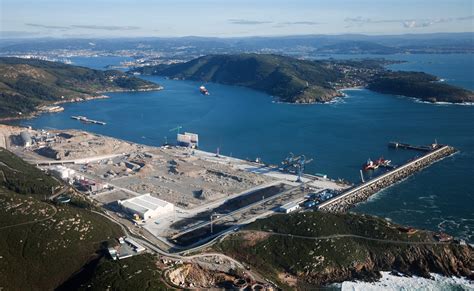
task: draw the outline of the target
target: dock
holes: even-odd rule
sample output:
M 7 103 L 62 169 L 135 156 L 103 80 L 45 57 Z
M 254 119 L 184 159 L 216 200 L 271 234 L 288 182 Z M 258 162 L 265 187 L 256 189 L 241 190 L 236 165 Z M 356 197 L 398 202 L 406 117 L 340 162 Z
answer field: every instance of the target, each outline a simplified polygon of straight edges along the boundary
M 106 122 L 90 119 L 84 116 L 71 116 L 72 120 L 73 119 L 87 123 L 90 123 L 102 125 L 106 125 Z
M 351 208 L 356 204 L 367 200 L 372 195 L 392 185 L 397 182 L 402 180 L 436 162 L 457 152 L 456 148 L 446 145 L 437 145 L 436 147 L 425 154 L 415 159 L 409 161 L 404 164 L 394 168 L 382 175 L 374 178 L 347 190 L 336 196 L 322 203 L 318 207 L 319 210 L 329 212 L 345 212 Z
M 396 142 L 391 142 L 387 145 L 391 148 L 398 149 L 408 149 L 427 152 L 434 150 L 438 145 L 435 143 L 430 146 L 426 146 L 412 145 L 404 143 Z

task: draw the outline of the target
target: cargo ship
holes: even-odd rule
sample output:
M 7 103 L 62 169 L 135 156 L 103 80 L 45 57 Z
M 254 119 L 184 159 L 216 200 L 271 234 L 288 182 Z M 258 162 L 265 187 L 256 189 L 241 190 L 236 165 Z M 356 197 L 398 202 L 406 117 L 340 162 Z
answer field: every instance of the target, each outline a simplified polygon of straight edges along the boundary
M 199 87 L 199 90 L 201 94 L 205 95 L 209 95 L 209 91 L 205 88 L 206 87 L 202 85 L 202 86 Z
M 373 170 L 377 169 L 378 168 L 378 164 L 373 162 L 370 158 L 369 158 L 363 167 L 364 171 Z
M 391 160 L 386 160 L 382 157 L 380 158 L 374 162 L 369 158 L 365 164 L 363 165 L 363 169 L 364 171 L 373 170 L 377 169 L 379 166 L 385 167 L 389 167 L 391 163 Z

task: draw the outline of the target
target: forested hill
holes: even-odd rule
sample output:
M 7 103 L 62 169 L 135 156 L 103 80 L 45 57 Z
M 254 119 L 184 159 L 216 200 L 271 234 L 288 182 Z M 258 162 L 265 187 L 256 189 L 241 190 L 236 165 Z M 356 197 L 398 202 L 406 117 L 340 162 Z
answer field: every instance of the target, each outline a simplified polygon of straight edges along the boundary
M 420 72 L 387 72 L 375 77 L 368 85 L 368 89 L 381 93 L 407 96 L 430 102 L 446 102 L 455 103 L 474 102 L 474 92 L 445 83 L 440 82 L 438 78 L 432 75 Z
M 339 94 L 329 83 L 341 78 L 340 73 L 321 62 L 305 61 L 283 56 L 263 54 L 237 54 L 235 55 L 210 55 L 195 59 L 185 63 L 138 68 L 137 71 L 143 74 L 150 74 L 167 76 L 171 78 L 196 80 L 206 82 L 211 82 L 248 87 L 265 92 L 281 99 L 281 101 L 296 103 L 323 102 L 329 101 Z
M 136 68 L 133 72 L 149 75 L 159 75 L 177 79 L 185 79 L 234 85 L 247 87 L 265 92 L 285 102 L 299 103 L 327 102 L 342 94 L 337 89 L 352 87 L 365 87 L 371 90 L 386 94 L 402 95 L 430 102 L 449 102 L 453 103 L 474 102 L 474 95 L 471 91 L 447 84 L 438 82 L 438 77 L 421 72 L 406 72 L 402 71 L 394 72 L 385 69 L 384 65 L 395 62 L 384 60 L 321 60 L 317 61 L 301 60 L 284 56 L 252 53 L 252 54 L 218 55 L 210 55 L 202 57 L 183 63 Z
M 8 58 L 0 58 L 0 118 L 22 115 L 34 112 L 37 106 L 60 101 L 68 101 L 92 98 L 101 92 L 131 90 L 148 90 L 160 88 L 157 84 L 127 75 L 119 71 L 103 71 L 59 63 L 34 59 Z

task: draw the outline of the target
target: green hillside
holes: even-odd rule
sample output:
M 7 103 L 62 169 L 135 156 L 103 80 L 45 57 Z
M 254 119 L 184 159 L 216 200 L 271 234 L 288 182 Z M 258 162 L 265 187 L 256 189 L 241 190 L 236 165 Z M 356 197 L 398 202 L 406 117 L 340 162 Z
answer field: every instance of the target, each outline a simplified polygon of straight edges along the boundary
M 73 278 L 61 286 L 56 290 L 95 290 L 99 291 L 106 290 L 171 290 L 162 281 L 162 272 L 156 265 L 157 258 L 150 254 L 143 254 L 143 255 L 131 257 L 124 260 L 114 261 L 104 258 L 99 260 L 89 276 L 81 276 L 81 278 Z
M 328 83 L 335 81 L 340 77 L 340 73 L 330 68 L 324 62 L 317 62 L 305 61 L 283 56 L 258 54 L 238 54 L 236 55 L 212 55 L 201 57 L 185 63 L 139 68 L 135 70 L 145 74 L 163 75 L 172 78 L 196 80 L 248 87 L 265 92 L 281 99 L 280 101 L 304 103 L 329 101 L 339 93 Z
M 71 275 L 79 270 L 109 242 L 113 243 L 115 238 L 122 235 L 122 230 L 117 225 L 85 208 L 73 206 L 80 204 L 59 205 L 41 200 L 51 193 L 51 186 L 56 186 L 60 183 L 44 174 L 33 166 L 26 163 L 6 150 L 0 149 L 0 155 L 0 290 L 52 290 L 68 279 Z
M 289 57 L 265 54 L 238 54 L 234 55 L 210 55 L 202 57 L 183 63 L 136 68 L 134 71 L 147 75 L 159 75 L 179 79 L 186 79 L 207 82 L 211 82 L 248 87 L 265 92 L 276 97 L 281 101 L 295 103 L 327 102 L 341 95 L 336 89 L 352 87 L 366 87 L 371 90 L 385 94 L 402 95 L 432 102 L 442 101 L 455 103 L 466 102 L 474 102 L 474 92 L 451 85 L 439 82 L 436 76 L 420 72 L 389 71 L 385 69 L 384 65 L 396 62 L 378 59 L 354 60 L 323 60 L 315 61 L 301 60 Z
M 45 175 L 42 171 L 37 168 L 32 166 L 3 148 L 0 148 L 0 185 L 5 188 L 16 193 L 36 196 L 43 198 L 45 194 L 50 195 L 53 188 L 60 186 L 59 182 L 50 176 Z
M 419 230 L 412 235 L 400 230 L 399 226 L 392 224 L 385 220 L 371 216 L 351 214 L 335 214 L 316 212 L 288 215 L 278 215 L 257 221 L 244 228 L 242 232 L 229 236 L 216 246 L 217 250 L 229 255 L 246 264 L 256 271 L 282 286 L 289 288 L 309 289 L 329 283 L 356 279 L 371 280 L 380 276 L 378 272 L 396 270 L 409 274 L 428 276 L 430 271 L 448 275 L 469 275 L 474 263 L 471 259 L 474 254 L 472 247 L 455 244 L 437 244 L 431 232 Z M 403 241 L 409 243 L 393 243 Z
M 0 58 L 0 118 L 18 116 L 19 112 L 23 114 L 28 114 L 35 111 L 36 106 L 48 104 L 59 101 L 64 101 L 89 98 L 93 96 L 100 95 L 99 92 L 126 90 L 145 90 L 158 87 L 158 85 L 138 78 L 129 76 L 119 71 L 110 70 L 106 71 L 94 70 L 87 68 L 34 59 L 6 58 Z
M 474 102 L 474 93 L 468 90 L 450 85 L 445 83 L 438 82 L 438 80 L 435 76 L 419 72 L 388 72 L 377 77 L 368 84 L 368 89 L 385 94 L 391 94 L 400 95 L 417 98 L 424 101 L 433 102 L 450 102 L 455 103 L 470 102 Z

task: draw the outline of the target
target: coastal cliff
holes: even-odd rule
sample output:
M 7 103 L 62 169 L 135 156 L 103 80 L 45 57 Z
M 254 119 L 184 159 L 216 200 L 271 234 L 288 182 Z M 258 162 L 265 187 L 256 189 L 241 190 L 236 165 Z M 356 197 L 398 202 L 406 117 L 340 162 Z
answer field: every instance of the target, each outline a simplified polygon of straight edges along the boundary
M 242 262 L 283 287 L 302 289 L 311 288 L 337 282 L 356 279 L 370 282 L 381 277 L 380 271 L 395 271 L 405 275 L 413 275 L 430 277 L 430 273 L 437 273 L 449 276 L 459 276 L 472 277 L 471 271 L 474 267 L 473 257 L 474 251 L 472 247 L 454 242 L 441 242 L 436 239 L 436 233 L 399 226 L 382 219 L 366 215 L 311 212 L 291 215 L 279 215 L 257 221 L 247 227 L 241 232 L 233 234 L 222 241 L 216 249 Z

